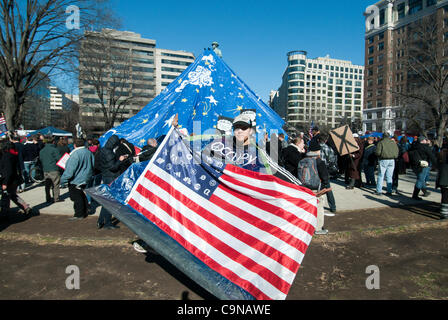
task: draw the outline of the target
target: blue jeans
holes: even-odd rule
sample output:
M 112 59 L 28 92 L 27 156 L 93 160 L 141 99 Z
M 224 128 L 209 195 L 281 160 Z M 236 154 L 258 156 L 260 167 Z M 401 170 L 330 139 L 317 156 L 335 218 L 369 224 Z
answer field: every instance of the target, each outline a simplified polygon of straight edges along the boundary
M 432 167 L 431 163 L 428 168 L 428 170 L 425 180 L 425 182 L 429 182 L 430 174 Z
M 417 180 L 415 186 L 416 188 L 421 189 L 426 189 L 426 183 L 425 185 L 426 180 L 429 175 L 431 168 L 429 167 L 425 167 L 427 168 L 421 168 L 420 172 L 414 169 L 413 171 L 417 176 Z
M 23 175 L 25 181 L 23 182 L 28 185 L 32 183 L 30 176 L 30 171 L 33 165 L 33 162 L 31 161 L 26 161 L 28 162 L 24 162 L 24 166 Z
M 93 176 L 90 180 L 87 186 L 87 188 L 95 187 L 96 186 L 100 185 L 102 181 L 102 177 L 101 174 L 100 174 Z M 91 204 L 92 200 L 90 196 L 86 193 L 86 196 L 89 204 Z
M 386 160 L 379 160 L 378 171 L 377 186 L 376 190 L 378 194 L 382 192 L 384 178 L 386 178 L 387 188 L 387 192 L 390 193 L 392 192 L 393 174 L 395 166 L 395 162 L 394 159 L 390 159 Z

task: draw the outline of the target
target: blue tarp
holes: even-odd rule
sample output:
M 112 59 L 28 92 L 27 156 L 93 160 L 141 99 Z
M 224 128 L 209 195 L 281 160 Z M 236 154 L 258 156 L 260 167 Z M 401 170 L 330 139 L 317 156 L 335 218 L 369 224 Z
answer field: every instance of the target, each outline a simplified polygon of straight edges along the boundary
M 371 132 L 373 133 L 370 133 L 360 137 L 362 139 L 370 137 L 377 137 L 381 138 L 383 137 L 383 133 L 375 132 Z M 414 139 L 413 137 L 407 136 L 406 136 L 408 140 L 409 143 L 412 143 Z M 402 139 L 403 135 L 399 136 L 398 137 L 399 142 Z
M 196 135 L 207 134 L 215 134 L 218 120 L 222 117 L 232 119 L 241 113 L 251 109 L 256 113 L 256 121 L 257 133 L 261 134 L 265 131 L 270 134 L 272 129 L 280 133 L 285 133 L 282 128 L 285 121 L 267 105 L 231 70 L 229 66 L 211 50 L 205 50 L 186 70 L 135 116 L 125 121 L 120 125 L 107 132 L 99 139 L 102 147 L 109 137 L 115 134 L 139 147 L 144 147 L 148 138 L 157 138 L 167 133 L 175 115 L 178 114 L 180 128 Z
M 31 132 L 26 136 L 31 136 L 37 134 L 49 135 L 60 136 L 72 136 L 72 133 L 59 129 L 58 129 L 51 126 Z

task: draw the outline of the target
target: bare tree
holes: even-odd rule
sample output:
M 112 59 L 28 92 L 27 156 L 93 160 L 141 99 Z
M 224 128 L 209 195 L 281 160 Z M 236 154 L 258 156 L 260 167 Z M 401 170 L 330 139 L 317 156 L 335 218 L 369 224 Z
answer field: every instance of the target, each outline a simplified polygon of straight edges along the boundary
M 90 90 L 90 94 L 95 95 L 95 102 L 92 102 L 90 107 L 92 115 L 99 111 L 103 114 L 104 128 L 104 132 L 113 127 L 115 122 L 123 120 L 122 116 L 125 111 L 125 107 L 140 98 L 144 92 L 144 88 L 139 88 L 130 80 L 141 80 L 134 70 L 133 63 L 133 56 L 129 48 L 120 47 L 117 41 L 114 37 L 114 30 L 105 29 L 101 32 L 92 32 L 87 34 L 81 45 L 80 62 L 79 72 L 80 82 L 85 82 Z
M 75 46 L 83 36 L 84 31 L 96 26 L 110 16 L 110 12 L 105 7 L 106 1 L 100 0 L 0 0 L 0 77 L 5 93 L 4 105 L 5 119 L 10 130 L 15 129 L 20 122 L 20 114 L 28 92 L 40 82 L 44 77 L 48 77 L 63 69 L 68 61 L 76 56 Z
M 403 117 L 410 121 L 412 125 L 421 132 L 425 134 L 427 130 L 435 129 L 437 136 L 437 145 L 442 146 L 448 119 L 448 89 L 447 85 L 448 75 L 448 59 L 447 52 L 444 51 L 442 29 L 434 17 L 426 17 L 420 21 L 416 22 L 409 26 L 407 32 L 405 40 L 404 57 L 402 60 L 407 79 L 407 86 L 398 90 L 396 88 L 391 91 L 402 107 L 402 111 Z

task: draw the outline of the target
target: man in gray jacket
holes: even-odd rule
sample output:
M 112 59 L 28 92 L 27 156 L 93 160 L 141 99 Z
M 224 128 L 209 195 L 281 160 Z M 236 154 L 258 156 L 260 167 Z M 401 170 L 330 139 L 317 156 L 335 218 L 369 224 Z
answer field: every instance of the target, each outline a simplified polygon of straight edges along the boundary
M 398 157 L 399 151 L 397 144 L 391 139 L 390 134 L 386 132 L 383 135 L 383 139 L 378 143 L 375 151 L 375 155 L 377 156 L 379 161 L 378 170 L 378 174 L 376 190 L 375 195 L 382 195 L 383 181 L 386 177 L 387 187 L 387 195 L 392 195 L 393 174 L 395 166 L 395 159 Z
M 88 216 L 88 202 L 84 190 L 88 184 L 93 175 L 94 159 L 93 153 L 84 147 L 84 139 L 75 139 L 75 149 L 70 153 L 70 157 L 66 163 L 65 170 L 61 178 L 61 185 L 68 184 L 70 198 L 74 203 L 74 217 L 70 218 L 70 220 L 79 220 Z

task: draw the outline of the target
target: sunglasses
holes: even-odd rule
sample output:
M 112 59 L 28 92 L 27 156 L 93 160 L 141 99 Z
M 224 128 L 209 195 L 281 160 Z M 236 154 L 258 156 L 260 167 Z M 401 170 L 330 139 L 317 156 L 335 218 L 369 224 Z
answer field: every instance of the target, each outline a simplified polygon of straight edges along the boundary
M 234 125 L 234 130 L 240 129 L 244 131 L 250 129 L 250 126 L 248 125 L 236 125 L 235 127 Z

